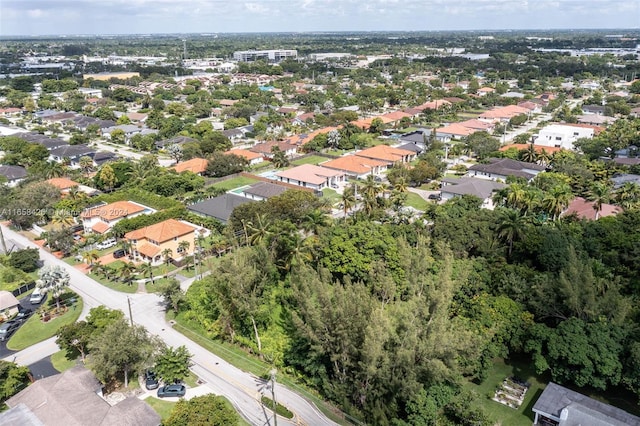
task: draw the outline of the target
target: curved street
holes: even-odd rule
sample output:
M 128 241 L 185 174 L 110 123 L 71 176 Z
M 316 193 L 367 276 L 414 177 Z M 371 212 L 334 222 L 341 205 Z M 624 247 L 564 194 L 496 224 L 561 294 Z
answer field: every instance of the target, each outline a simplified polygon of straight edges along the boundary
M 114 309 L 119 309 L 129 316 L 128 299 L 130 299 L 133 321 L 145 327 L 149 332 L 158 336 L 168 345 L 175 347 L 185 345 L 193 355 L 193 372 L 203 380 L 213 393 L 227 397 L 247 421 L 254 425 L 269 425 L 274 424 L 271 411 L 264 409 L 260 402 L 260 389 L 264 387 L 263 380 L 251 374 L 238 369 L 176 331 L 165 319 L 165 307 L 160 297 L 155 294 L 138 293 L 129 295 L 112 290 L 100 284 L 73 267 L 40 248 L 41 259 L 47 264 L 56 264 L 65 268 L 70 274 L 70 288 L 83 298 L 84 303 L 83 316 L 92 308 L 101 305 Z M 295 414 L 291 421 L 280 416 L 277 420 L 278 425 L 332 425 L 336 424 L 319 411 L 317 407 L 296 393 L 277 383 L 276 388 L 276 400 Z M 53 353 L 58 350 L 54 337 L 6 358 L 26 366 Z M 26 247 L 38 247 L 25 237 L 3 226 L 5 240 L 12 240 Z

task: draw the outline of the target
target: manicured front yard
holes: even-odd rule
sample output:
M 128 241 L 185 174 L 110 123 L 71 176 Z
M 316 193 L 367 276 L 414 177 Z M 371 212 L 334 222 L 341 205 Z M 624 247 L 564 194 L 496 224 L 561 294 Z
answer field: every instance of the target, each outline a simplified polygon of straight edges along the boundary
M 97 281 L 103 285 L 113 290 L 122 292 L 127 293 L 134 293 L 138 290 L 138 286 L 136 282 L 132 282 L 131 285 L 127 284 L 117 281 L 112 281 L 107 279 L 103 276 L 99 276 L 93 273 L 89 273 L 88 276 L 93 279 Z
M 334 190 L 329 188 L 325 188 L 321 191 L 323 192 L 323 196 L 324 198 L 328 198 L 332 203 L 338 203 L 342 196 Z
M 242 176 L 237 177 L 233 178 L 220 182 L 210 185 L 213 187 L 225 190 L 226 191 L 240 187 L 245 185 L 249 185 L 259 181 L 260 180 Z
M 163 400 L 153 397 L 147 397 L 144 401 L 150 405 L 160 416 L 162 420 L 166 420 L 170 415 L 173 409 L 177 402 L 174 402 Z
M 63 372 L 77 365 L 78 360 L 76 359 L 71 360 L 67 359 L 65 350 L 61 350 L 51 355 L 51 362 L 54 368 L 59 372 Z
M 83 302 L 81 298 L 76 295 L 76 302 L 62 315 L 47 322 L 42 322 L 37 312 L 33 314 L 25 324 L 21 326 L 9 340 L 7 343 L 7 349 L 18 351 L 54 336 L 61 327 L 75 322 L 81 314 L 83 306 Z
M 405 204 L 407 206 L 413 207 L 413 208 L 424 211 L 430 203 L 428 201 L 423 199 L 420 195 L 416 194 L 417 193 L 408 192 L 407 194 L 407 198 Z

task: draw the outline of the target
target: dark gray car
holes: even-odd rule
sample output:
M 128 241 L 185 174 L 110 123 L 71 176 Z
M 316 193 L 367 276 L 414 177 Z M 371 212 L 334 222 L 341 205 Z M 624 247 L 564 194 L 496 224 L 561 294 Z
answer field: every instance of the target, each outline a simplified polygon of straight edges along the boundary
M 186 389 L 184 385 L 178 384 L 173 384 L 169 385 L 166 385 L 158 389 L 157 394 L 158 397 L 181 397 L 185 395 Z
M 20 325 L 20 322 L 14 321 L 9 321 L 0 325 L 0 341 L 4 341 L 9 339 L 10 337 Z

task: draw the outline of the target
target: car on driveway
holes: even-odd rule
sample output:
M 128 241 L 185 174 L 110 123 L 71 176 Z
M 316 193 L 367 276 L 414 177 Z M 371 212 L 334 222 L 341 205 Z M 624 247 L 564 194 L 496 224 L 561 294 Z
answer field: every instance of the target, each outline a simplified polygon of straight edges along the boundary
M 159 387 L 159 382 L 154 372 L 150 370 L 146 370 L 144 375 L 145 381 L 145 385 L 147 389 L 147 390 L 151 390 L 156 389 Z
M 18 312 L 18 313 L 13 319 L 14 321 L 21 322 L 25 322 L 33 313 L 33 311 L 29 309 L 23 309 Z
M 120 258 L 124 257 L 126 255 L 126 251 L 123 249 L 119 249 L 113 252 L 113 257 L 117 259 Z
M 159 398 L 166 397 L 183 397 L 186 392 L 186 387 L 181 384 L 169 384 L 171 385 L 166 385 L 162 387 L 158 388 L 157 395 Z
M 37 288 L 37 289 L 33 291 L 29 299 L 31 304 L 40 304 L 43 300 L 45 296 L 45 293 L 40 291 L 41 290 Z
M 9 321 L 0 325 L 0 341 L 4 341 L 8 340 L 11 336 L 17 329 L 20 325 L 22 323 L 15 321 Z

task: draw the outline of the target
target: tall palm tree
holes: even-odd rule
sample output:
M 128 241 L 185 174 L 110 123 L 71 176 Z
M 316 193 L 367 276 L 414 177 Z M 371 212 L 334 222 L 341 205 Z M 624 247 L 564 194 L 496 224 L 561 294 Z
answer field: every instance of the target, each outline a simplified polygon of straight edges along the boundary
M 79 160 L 78 164 L 80 168 L 85 175 L 87 178 L 94 169 L 94 163 L 92 158 L 88 156 L 82 156 Z
M 346 221 L 347 215 L 350 210 L 355 206 L 357 201 L 355 194 L 355 183 L 352 186 L 345 188 L 341 197 L 342 204 L 344 216 L 344 220 Z
M 408 191 L 408 184 L 405 178 L 404 177 L 400 177 L 393 185 L 393 190 L 397 191 L 401 193 L 404 193 Z
M 91 250 L 89 251 L 85 251 L 82 256 L 84 261 L 90 265 L 88 266 L 92 268 L 95 266 L 95 262 L 100 258 L 99 253 L 95 250 Z
M 64 176 L 66 169 L 63 165 L 57 162 L 53 161 L 48 161 L 43 171 L 43 175 L 45 179 L 58 178 Z
M 383 188 L 381 184 L 374 179 L 376 178 L 372 175 L 368 175 L 365 181 L 361 191 L 364 197 L 368 197 L 373 199 L 377 197 L 383 190 Z
M 522 155 L 522 161 L 530 163 L 535 163 L 538 159 L 538 155 L 536 151 L 533 143 L 531 143 L 526 150 L 523 150 Z
M 527 223 L 527 219 L 518 212 L 518 211 L 510 209 L 506 209 L 501 212 L 499 225 L 497 229 L 498 236 L 508 243 L 508 256 L 511 257 L 514 242 L 524 237 Z
M 56 210 L 56 211 L 52 218 L 52 223 L 60 228 L 68 227 L 75 224 L 75 218 L 68 212 L 64 210 Z
M 247 223 L 248 235 L 248 241 L 250 245 L 256 245 L 261 243 L 265 241 L 265 240 L 274 233 L 270 229 L 271 223 L 266 214 L 262 214 L 256 216 L 255 220 Z
M 142 262 L 137 268 L 137 272 L 143 274 L 144 277 L 148 276 L 150 279 L 152 284 L 154 284 L 153 267 L 151 263 L 149 262 Z
M 168 248 L 167 248 L 163 250 L 162 250 L 161 254 L 167 267 L 168 267 L 173 255 L 173 253 L 172 249 Z
M 525 186 L 521 184 L 517 183 L 512 183 L 506 190 L 507 194 L 506 195 L 505 205 L 508 207 L 519 210 L 522 209 L 524 197 L 525 197 Z
M 319 210 L 320 209 L 315 209 L 307 214 L 302 221 L 302 229 L 307 232 L 309 232 L 314 235 L 318 235 L 322 229 L 328 225 L 328 218 L 325 213 Z
M 182 254 L 183 257 L 188 255 L 188 251 L 191 245 L 189 241 L 183 240 L 178 243 L 178 252 Z
M 542 207 L 555 221 L 559 216 L 565 210 L 573 196 L 571 189 L 568 184 L 559 184 L 550 189 L 542 200 Z
M 590 188 L 587 195 L 587 199 L 594 202 L 593 208 L 596 212 L 595 219 L 599 219 L 600 212 L 602 211 L 602 205 L 608 203 L 610 200 L 611 194 L 610 189 L 610 185 L 602 181 L 598 181 L 593 183 Z
M 131 285 L 135 273 L 137 269 L 135 265 L 131 262 L 128 262 L 123 265 L 119 271 L 119 275 L 120 277 L 126 284 Z
M 540 165 L 545 166 L 546 166 L 550 163 L 551 159 L 551 155 L 543 148 L 539 154 L 538 155 L 537 161 Z

